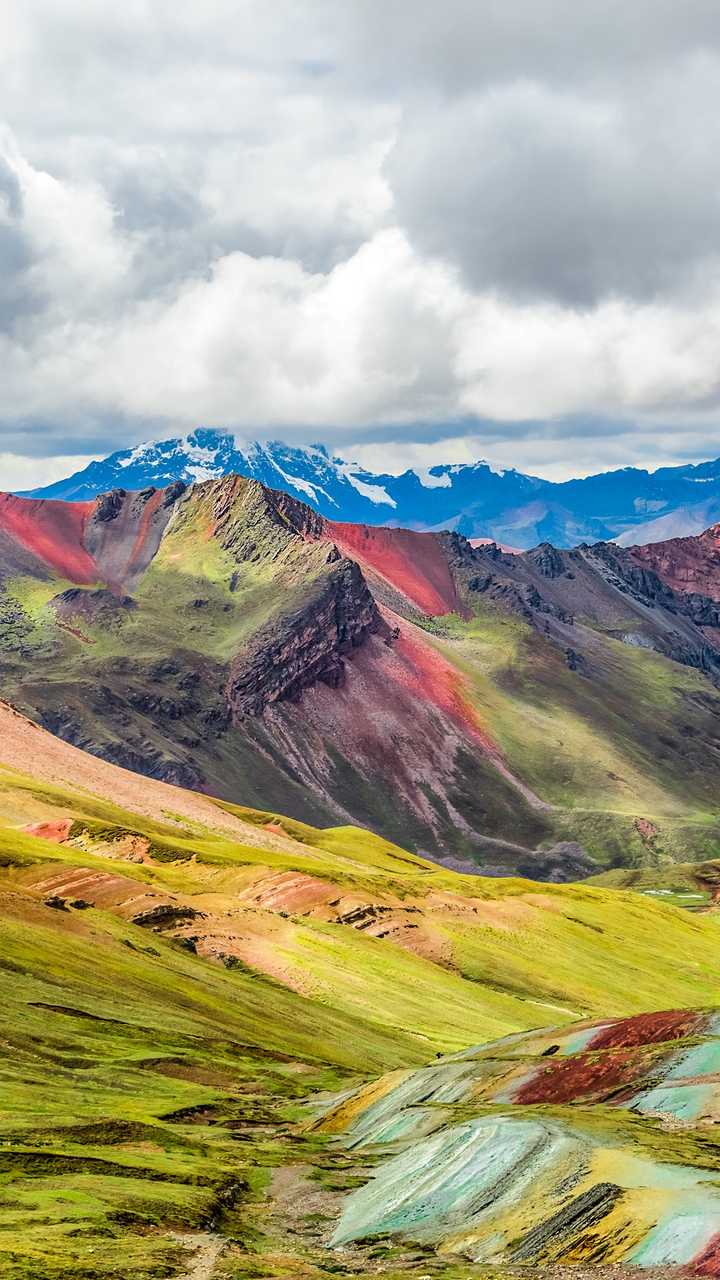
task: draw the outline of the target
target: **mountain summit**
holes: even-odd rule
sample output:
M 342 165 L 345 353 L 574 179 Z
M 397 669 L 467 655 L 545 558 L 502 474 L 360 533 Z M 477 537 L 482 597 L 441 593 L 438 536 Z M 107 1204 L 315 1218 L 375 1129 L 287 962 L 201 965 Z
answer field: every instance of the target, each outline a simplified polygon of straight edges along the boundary
M 289 493 L 329 519 L 428 530 L 451 529 L 470 537 L 488 538 L 524 550 L 546 540 L 560 547 L 576 546 L 584 541 L 616 540 L 624 546 L 699 533 L 720 518 L 720 461 L 647 471 L 630 467 L 559 484 L 481 461 L 470 464 L 441 464 L 422 472 L 409 469 L 399 475 L 372 472 L 327 451 L 324 446 L 294 447 L 277 441 L 240 446 L 231 433 L 202 427 L 187 435 L 119 451 L 64 480 L 22 495 L 84 502 L 115 488 L 136 489 L 165 487 L 178 480 L 188 484 L 236 473 Z

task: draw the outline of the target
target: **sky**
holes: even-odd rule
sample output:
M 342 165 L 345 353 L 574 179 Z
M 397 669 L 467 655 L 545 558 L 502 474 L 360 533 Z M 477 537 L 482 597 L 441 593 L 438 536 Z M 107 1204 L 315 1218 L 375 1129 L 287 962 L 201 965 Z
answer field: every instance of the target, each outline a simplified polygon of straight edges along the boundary
M 279 438 L 298 444 L 319 440 L 375 469 L 487 459 L 554 479 L 628 464 L 652 467 L 720 456 L 720 5 L 711 0 L 286 0 L 0 0 L 0 488 L 29 487 L 66 474 L 91 457 L 202 425 L 227 427 L 242 439 Z

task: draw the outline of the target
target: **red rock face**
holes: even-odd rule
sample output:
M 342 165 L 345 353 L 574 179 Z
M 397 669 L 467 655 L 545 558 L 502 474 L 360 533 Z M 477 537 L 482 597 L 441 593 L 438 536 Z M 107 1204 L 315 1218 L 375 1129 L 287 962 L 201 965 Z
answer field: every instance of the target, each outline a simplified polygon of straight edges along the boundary
M 497 749 L 479 721 L 477 714 L 466 696 L 463 679 L 459 671 L 454 667 L 426 641 L 423 635 L 399 618 L 391 617 L 400 632 L 396 642 L 396 648 L 403 661 L 397 668 L 395 680 L 420 702 L 429 703 L 445 714 L 457 727 L 470 733 L 487 752 L 495 753 Z
M 411 602 L 426 615 L 437 616 L 453 612 L 464 613 L 446 558 L 434 535 L 417 531 L 325 521 L 325 532 L 348 556 L 372 570 L 405 596 Z
M 88 585 L 97 582 L 97 567 L 83 544 L 86 524 L 95 507 L 95 502 L 67 503 L 61 501 L 20 499 L 8 494 L 0 494 L 0 528 L 24 549 L 32 553 L 44 564 L 68 580 L 79 585 Z
M 434 830 L 439 818 L 427 795 L 429 790 L 449 803 L 455 783 L 455 755 L 460 746 L 475 745 L 478 756 L 488 754 L 478 725 L 471 724 L 472 740 L 465 725 L 472 713 L 464 708 L 457 673 L 445 670 L 441 656 L 436 667 L 432 648 L 421 636 L 415 637 L 411 625 L 399 620 L 400 635 L 389 645 L 378 635 L 372 635 L 347 664 L 345 680 L 335 689 L 322 680 L 306 690 L 300 703 L 285 701 L 268 705 L 264 721 L 275 739 L 291 749 L 291 757 L 304 782 L 318 791 L 327 786 L 327 744 L 342 744 L 343 754 L 360 776 L 390 784 L 393 798 Z
M 685 593 L 698 593 L 720 603 L 720 523 L 696 537 L 678 538 L 654 544 L 632 548 L 631 554 L 635 560 L 654 570 L 665 583 L 675 590 Z
M 85 531 L 85 544 L 95 562 L 98 581 L 105 582 L 117 595 L 130 590 L 156 554 L 163 532 L 171 513 L 174 500 L 174 492 L 172 488 L 161 490 L 146 490 L 139 493 L 126 493 L 119 491 L 99 498 Z
M 593 1050 L 617 1047 L 630 1047 L 679 1039 L 699 1031 L 704 1025 L 706 1019 L 703 1015 L 691 1010 L 680 1009 L 644 1014 L 622 1020 L 600 1030 L 589 1046 Z
M 79 587 L 106 583 L 116 594 L 122 594 L 128 584 L 146 568 L 156 551 L 177 494 L 172 488 L 135 494 L 118 491 L 89 502 L 69 503 L 60 501 L 23 499 L 0 493 L 0 531 L 48 568 Z
M 691 1274 L 715 1277 L 720 1276 L 720 1235 L 716 1235 L 708 1244 L 700 1255 L 691 1265 Z
M 41 822 L 27 825 L 21 829 L 27 834 L 50 841 L 52 843 L 63 843 L 68 839 L 73 823 L 72 817 L 53 821 Z

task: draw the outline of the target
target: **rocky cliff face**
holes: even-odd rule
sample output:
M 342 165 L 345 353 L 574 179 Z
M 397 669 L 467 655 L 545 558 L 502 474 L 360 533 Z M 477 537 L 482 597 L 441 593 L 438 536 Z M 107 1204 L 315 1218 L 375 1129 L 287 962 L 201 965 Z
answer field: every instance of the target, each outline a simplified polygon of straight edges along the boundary
M 226 695 L 234 717 L 259 716 L 270 703 L 299 698 L 303 691 L 319 681 L 336 688 L 344 681 L 345 658 L 371 634 L 380 634 L 390 641 L 390 630 L 379 612 L 358 565 L 351 560 L 339 559 L 315 588 L 306 602 L 254 636 L 251 644 L 241 651 L 233 661 L 226 688 Z
M 720 524 L 716 524 L 697 537 L 676 538 L 645 546 L 633 547 L 630 554 L 636 562 L 650 567 L 671 589 L 684 594 L 696 594 L 720 603 Z
M 156 554 L 162 538 L 185 486 L 177 483 L 164 490 L 149 488 L 137 493 L 116 489 L 93 502 L 81 503 L 29 501 L 0 494 L 0 579 L 23 571 L 37 578 L 55 574 L 79 586 L 107 586 L 119 595 L 131 591 Z
M 673 591 L 659 576 L 654 570 L 651 564 L 638 563 L 630 553 L 614 544 L 606 543 L 597 543 L 582 549 L 587 560 L 594 564 L 598 571 L 605 579 L 622 592 L 640 601 L 650 601 L 668 608 L 674 611 L 677 605 Z
M 155 556 L 178 501 L 182 498 L 186 487 L 179 482 L 163 490 L 150 487 L 135 494 L 120 488 L 101 496 L 86 522 L 82 543 L 96 565 L 97 581 L 105 583 L 117 594 L 122 595 L 132 591 Z

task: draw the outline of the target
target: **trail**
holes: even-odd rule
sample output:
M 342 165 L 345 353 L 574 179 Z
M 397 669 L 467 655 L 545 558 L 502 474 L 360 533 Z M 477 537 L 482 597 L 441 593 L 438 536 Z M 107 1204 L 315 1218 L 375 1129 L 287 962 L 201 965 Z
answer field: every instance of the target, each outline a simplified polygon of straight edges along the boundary
M 187 1233 L 171 1232 L 168 1237 L 186 1248 L 196 1251 L 188 1269 L 178 1280 L 212 1280 L 216 1266 L 227 1244 L 224 1237 L 211 1233 Z

